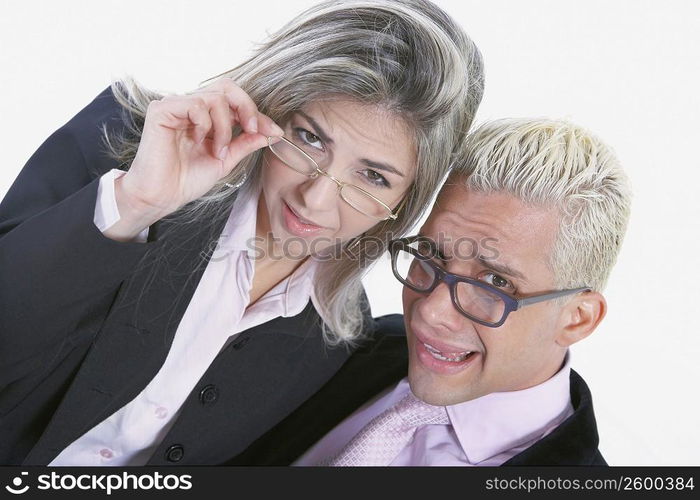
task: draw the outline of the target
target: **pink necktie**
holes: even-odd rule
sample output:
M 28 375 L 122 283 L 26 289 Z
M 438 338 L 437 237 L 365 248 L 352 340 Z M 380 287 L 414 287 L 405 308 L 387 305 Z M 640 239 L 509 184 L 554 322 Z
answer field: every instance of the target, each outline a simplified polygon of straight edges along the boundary
M 419 426 L 430 424 L 447 424 L 449 420 L 444 406 L 435 406 L 429 405 L 418 399 L 410 392 L 396 404 L 374 418 L 341 450 L 337 456 L 318 465 L 343 466 L 387 466 L 408 443 Z

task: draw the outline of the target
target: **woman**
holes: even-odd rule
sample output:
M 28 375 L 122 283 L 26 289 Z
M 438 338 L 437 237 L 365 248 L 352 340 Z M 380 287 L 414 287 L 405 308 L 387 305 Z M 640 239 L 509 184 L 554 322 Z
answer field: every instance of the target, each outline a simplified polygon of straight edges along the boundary
M 215 82 L 184 96 L 159 96 L 128 82 L 117 82 L 42 145 L 23 170 L 0 207 L 0 251 L 3 276 L 2 305 L 0 372 L 0 463 L 108 465 L 219 463 L 235 456 L 319 389 L 348 358 L 348 346 L 372 330 L 359 278 L 391 238 L 402 235 L 424 211 L 471 122 L 482 93 L 481 57 L 470 39 L 436 5 L 419 1 L 327 2 L 308 10 L 279 31 L 248 61 L 216 78 Z M 97 148 L 101 132 L 108 140 L 111 158 Z

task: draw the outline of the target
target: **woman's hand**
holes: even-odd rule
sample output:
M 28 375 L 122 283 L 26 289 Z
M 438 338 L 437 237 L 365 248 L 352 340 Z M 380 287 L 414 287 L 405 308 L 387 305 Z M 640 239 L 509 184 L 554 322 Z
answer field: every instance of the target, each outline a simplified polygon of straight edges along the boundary
M 139 148 L 128 172 L 115 182 L 115 193 L 119 210 L 123 220 L 117 230 L 105 235 L 114 239 L 128 240 L 156 221 L 208 192 L 219 180 L 228 175 L 245 156 L 267 145 L 267 136 L 280 136 L 284 133 L 270 118 L 259 112 L 250 97 L 229 79 L 222 79 L 191 94 L 180 96 L 167 96 L 160 100 L 151 102 L 148 108 Z M 238 124 L 243 132 L 232 140 L 232 128 Z

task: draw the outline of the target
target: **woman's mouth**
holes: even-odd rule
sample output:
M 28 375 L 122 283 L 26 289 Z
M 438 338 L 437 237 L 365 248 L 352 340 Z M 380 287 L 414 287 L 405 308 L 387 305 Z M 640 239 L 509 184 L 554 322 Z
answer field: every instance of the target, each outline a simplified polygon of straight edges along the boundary
M 287 229 L 289 232 L 298 236 L 305 236 L 317 233 L 321 231 L 325 228 L 303 218 L 298 215 L 287 203 L 283 201 L 282 209 L 282 213 Z

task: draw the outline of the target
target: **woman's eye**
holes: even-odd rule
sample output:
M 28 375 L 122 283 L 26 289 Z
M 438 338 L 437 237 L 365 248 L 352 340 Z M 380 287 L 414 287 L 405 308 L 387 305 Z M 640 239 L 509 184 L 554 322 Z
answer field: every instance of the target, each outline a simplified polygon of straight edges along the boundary
M 294 130 L 295 136 L 299 138 L 302 146 L 310 146 L 317 149 L 324 150 L 323 143 L 320 138 L 311 132 L 305 129 L 301 128 L 295 128 Z
M 514 291 L 513 285 L 507 280 L 499 275 L 492 272 L 483 272 L 478 278 L 493 286 L 497 288 L 501 288 L 511 292 Z
M 370 169 L 367 169 L 362 171 L 361 175 L 371 184 L 375 186 L 385 187 L 390 188 L 391 186 L 387 179 L 382 175 L 374 170 Z

